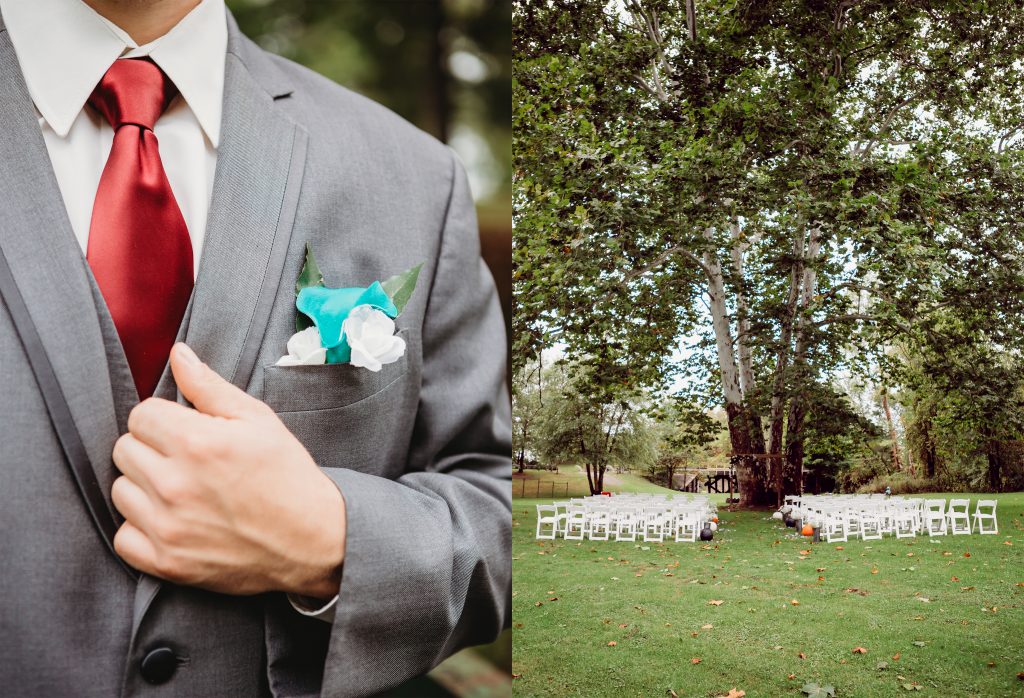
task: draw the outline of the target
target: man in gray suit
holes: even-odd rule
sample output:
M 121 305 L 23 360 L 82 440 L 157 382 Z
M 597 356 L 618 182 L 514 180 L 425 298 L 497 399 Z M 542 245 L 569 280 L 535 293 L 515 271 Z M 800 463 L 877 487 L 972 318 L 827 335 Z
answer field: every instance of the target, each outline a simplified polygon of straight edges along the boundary
M 504 331 L 492 280 L 479 259 L 477 229 L 464 173 L 449 150 L 384 109 L 299 66 L 264 52 L 243 36 L 219 0 L 0 0 L 0 522 L 0 694 L 24 696 L 353 696 L 377 693 L 424 672 L 462 646 L 490 641 L 510 622 L 510 416 L 503 383 Z M 365 287 L 422 263 L 417 287 L 394 321 L 397 332 L 383 361 L 278 365 L 296 328 L 296 283 L 311 249 L 328 287 Z

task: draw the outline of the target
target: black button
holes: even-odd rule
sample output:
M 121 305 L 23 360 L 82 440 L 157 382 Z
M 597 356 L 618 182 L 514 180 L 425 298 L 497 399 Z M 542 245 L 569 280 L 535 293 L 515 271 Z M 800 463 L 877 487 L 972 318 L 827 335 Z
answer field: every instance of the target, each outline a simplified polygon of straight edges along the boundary
M 150 651 L 141 661 L 140 670 L 142 677 L 151 684 L 161 684 L 167 682 L 173 675 L 177 668 L 177 659 L 173 650 L 167 647 L 160 647 Z

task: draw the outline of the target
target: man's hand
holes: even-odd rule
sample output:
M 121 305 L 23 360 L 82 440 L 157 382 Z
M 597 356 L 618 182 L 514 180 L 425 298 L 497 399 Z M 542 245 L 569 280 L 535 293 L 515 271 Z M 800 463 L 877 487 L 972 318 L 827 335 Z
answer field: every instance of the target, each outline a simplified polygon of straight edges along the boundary
M 345 504 L 340 492 L 267 405 L 234 387 L 201 362 L 187 345 L 176 344 L 171 353 L 170 364 L 179 389 L 196 409 L 153 397 L 135 407 L 128 418 L 128 432 L 116 442 L 112 458 L 123 474 L 113 483 L 112 500 L 126 520 L 114 538 L 115 549 L 133 568 L 173 582 L 238 595 L 280 590 L 317 598 L 329 598 L 337 593 L 345 545 Z

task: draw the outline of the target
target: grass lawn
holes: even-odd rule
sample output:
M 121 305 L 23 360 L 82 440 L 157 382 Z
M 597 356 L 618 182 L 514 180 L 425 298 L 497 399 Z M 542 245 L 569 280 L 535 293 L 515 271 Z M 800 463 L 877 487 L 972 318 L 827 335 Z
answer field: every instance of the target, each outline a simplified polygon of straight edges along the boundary
M 513 687 L 516 696 L 718 696 L 736 688 L 748 696 L 802 696 L 801 687 L 810 682 L 834 686 L 836 696 L 1024 696 L 1024 587 L 1024 493 L 997 495 L 1000 535 L 947 536 L 832 544 L 807 542 L 763 511 L 728 513 L 720 502 L 721 527 L 712 544 L 535 541 L 535 504 L 551 500 L 517 499 L 513 502 Z

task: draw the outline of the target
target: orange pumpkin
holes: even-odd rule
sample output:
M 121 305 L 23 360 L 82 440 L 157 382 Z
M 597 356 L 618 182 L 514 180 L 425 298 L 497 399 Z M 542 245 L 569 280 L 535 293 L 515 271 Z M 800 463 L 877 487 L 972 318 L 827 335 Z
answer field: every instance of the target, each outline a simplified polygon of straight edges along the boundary
M 719 523 L 719 520 L 717 516 L 713 516 L 715 517 L 712 517 L 712 521 L 715 523 Z
M 807 536 L 813 536 L 814 531 L 813 527 L 809 524 L 804 524 L 801 531 L 802 535 Z

